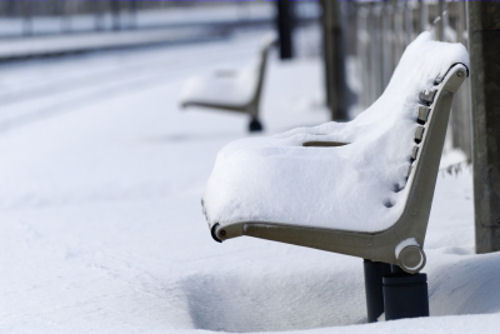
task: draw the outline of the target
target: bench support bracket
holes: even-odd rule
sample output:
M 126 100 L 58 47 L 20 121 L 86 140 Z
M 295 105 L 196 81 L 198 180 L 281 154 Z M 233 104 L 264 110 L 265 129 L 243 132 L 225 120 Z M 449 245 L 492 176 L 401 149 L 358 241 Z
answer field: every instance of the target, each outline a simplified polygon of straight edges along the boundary
M 413 274 L 409 274 L 400 269 L 399 267 L 381 262 L 376 262 L 364 259 L 364 266 L 365 285 L 367 309 L 367 318 L 368 322 L 377 322 L 378 318 L 385 312 L 385 320 L 393 320 L 407 318 L 429 316 L 429 305 L 427 279 L 426 274 L 421 273 Z
M 367 316 L 368 322 L 376 322 L 379 317 L 384 311 L 383 287 L 382 282 L 383 277 L 391 274 L 391 265 L 381 262 L 376 262 L 365 259 L 364 262 L 364 269 L 365 287 L 367 310 Z
M 392 274 L 384 276 L 382 281 L 383 285 L 385 320 L 393 320 L 405 318 L 422 317 L 429 316 L 429 301 L 428 294 L 427 275 L 423 273 L 411 274 L 406 273 L 396 266 L 392 266 Z

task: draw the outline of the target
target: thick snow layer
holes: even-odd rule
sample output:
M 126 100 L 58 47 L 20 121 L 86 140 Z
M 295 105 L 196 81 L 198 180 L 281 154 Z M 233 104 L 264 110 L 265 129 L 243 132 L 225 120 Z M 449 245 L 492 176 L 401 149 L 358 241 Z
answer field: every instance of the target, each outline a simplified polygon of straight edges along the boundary
M 500 254 L 475 255 L 471 172 L 467 167 L 456 175 L 440 172 L 425 247 L 430 288 L 430 318 L 366 324 L 361 261 L 356 258 L 251 238 L 239 238 L 236 242 L 215 243 L 208 232 L 200 208 L 200 199 L 217 151 L 228 142 L 244 136 L 247 119 L 238 115 L 204 112 L 181 113 L 177 108 L 179 88 L 185 78 L 208 67 L 237 66 L 248 63 L 260 36 L 246 35 L 228 42 L 34 62 L 0 67 L 0 333 L 173 333 L 260 332 L 279 331 L 308 334 L 339 333 L 359 334 L 416 333 L 497 334 L 500 320 Z M 320 59 L 302 60 L 280 63 L 272 59 L 261 113 L 267 128 L 273 134 L 299 125 L 325 122 L 329 114 L 317 107 L 321 101 L 322 72 Z
M 248 104 L 256 94 L 261 67 L 264 60 L 262 56 L 268 56 L 268 53 L 262 54 L 263 50 L 268 47 L 276 38 L 275 34 L 271 33 L 265 35 L 259 47 L 250 54 L 254 59 L 248 64 L 242 68 L 238 69 L 219 69 L 211 73 L 189 78 L 184 85 L 181 95 L 181 103 L 198 102 L 221 104 L 228 104 L 240 106 Z
M 181 96 L 181 103 L 187 103 L 193 101 L 199 102 L 228 104 L 241 105 L 247 104 L 252 98 L 256 88 L 258 73 L 258 66 L 260 62 L 255 60 L 242 69 L 238 70 L 232 69 L 221 69 L 209 74 L 201 76 L 193 76 L 185 82 Z
M 204 200 L 207 215 L 210 223 L 218 223 L 222 226 L 232 223 L 254 221 L 274 222 L 370 232 L 382 230 L 392 225 L 402 212 L 409 187 L 397 193 L 393 189 L 404 187 L 417 124 L 416 119 L 419 92 L 432 88 L 435 79 L 443 76 L 454 63 L 468 64 L 468 53 L 461 44 L 446 43 L 434 41 L 429 32 L 424 32 L 407 47 L 386 90 L 375 103 L 351 122 L 345 123 L 330 122 L 315 127 L 295 129 L 272 137 L 243 139 L 230 144 L 220 151 L 205 191 Z M 303 143 L 331 141 L 347 144 L 335 147 L 304 147 Z M 395 203 L 393 207 L 385 207 L 384 202 Z

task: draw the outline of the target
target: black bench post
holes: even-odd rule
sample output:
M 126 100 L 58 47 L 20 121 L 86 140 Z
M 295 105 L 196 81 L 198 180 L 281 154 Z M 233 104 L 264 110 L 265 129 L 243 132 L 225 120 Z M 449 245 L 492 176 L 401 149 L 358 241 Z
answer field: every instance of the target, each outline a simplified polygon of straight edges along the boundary
M 364 268 L 365 288 L 367 311 L 367 316 L 368 322 L 376 322 L 379 317 L 384 311 L 383 287 L 382 282 L 383 277 L 391 273 L 391 265 L 381 262 L 376 262 L 365 259 L 364 262 Z
M 391 274 L 383 277 L 383 288 L 384 302 L 385 320 L 394 320 L 398 319 L 429 316 L 429 304 L 427 280 L 427 275 L 423 273 L 409 274 L 405 272 L 397 266 L 392 265 L 391 268 Z
M 429 306 L 427 280 L 427 275 L 422 273 L 412 274 L 405 273 L 400 267 L 381 262 L 376 262 L 364 259 L 364 270 L 367 312 L 367 318 L 368 322 L 377 322 L 378 318 L 385 312 L 385 320 L 393 320 L 407 318 L 429 316 Z

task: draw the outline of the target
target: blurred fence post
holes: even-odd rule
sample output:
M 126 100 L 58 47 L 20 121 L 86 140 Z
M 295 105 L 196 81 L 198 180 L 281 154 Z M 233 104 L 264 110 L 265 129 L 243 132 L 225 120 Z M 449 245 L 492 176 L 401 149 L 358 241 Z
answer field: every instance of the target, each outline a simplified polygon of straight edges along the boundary
M 104 13 L 101 1 L 93 1 L 92 4 L 91 10 L 93 11 L 94 15 L 94 29 L 95 31 L 99 31 L 104 29 Z
M 112 19 L 112 29 L 116 31 L 121 29 L 121 4 L 120 0 L 110 0 L 111 11 Z
M 290 0 L 281 0 L 276 2 L 277 8 L 277 26 L 279 34 L 280 58 L 283 59 L 291 59 L 293 56 L 293 44 L 292 35 L 294 15 L 293 10 L 293 2 Z
M 437 18 L 436 27 L 436 36 L 438 40 L 443 41 L 445 40 L 445 30 L 444 32 L 445 26 L 444 18 L 445 12 L 445 1 L 443 0 L 439 0 L 438 3 L 437 13 L 436 18 Z
M 29 0 L 23 0 L 22 2 L 22 6 L 23 26 L 23 34 L 26 35 L 32 35 L 33 33 L 32 11 L 31 5 L 32 5 Z
M 451 125 L 452 141 L 453 147 L 460 148 L 465 154 L 469 162 L 472 158 L 472 127 L 470 97 L 470 80 L 466 80 L 463 86 L 458 93 L 453 103 L 453 110 L 450 121 L 452 126 Z M 456 42 L 459 42 L 467 46 L 466 25 L 466 2 L 453 2 L 448 9 L 451 13 L 452 8 L 456 23 L 455 27 L 456 37 Z
M 322 0 L 322 16 L 323 38 L 323 53 L 325 68 L 325 76 L 327 103 L 331 113 L 331 120 L 348 120 L 346 101 L 345 57 L 341 16 L 341 1 L 329 0 Z
M 418 0 L 419 4 L 420 25 L 420 31 L 423 31 L 427 29 L 429 24 L 429 16 L 427 4 L 424 0 Z
M 133 29 L 137 28 L 137 17 L 138 5 L 138 1 L 136 0 L 132 1 L 130 1 L 129 9 L 130 13 L 129 29 Z
M 473 151 L 475 217 L 476 237 L 476 252 L 481 253 L 500 250 L 500 111 L 500 65 L 498 53 L 500 49 L 500 2 L 473 1 L 468 3 L 469 35 L 469 45 L 471 60 L 471 69 L 473 132 Z
M 60 4 L 62 8 L 61 9 L 60 13 L 61 17 L 61 30 L 63 33 L 67 33 L 71 32 L 72 28 L 72 21 L 71 23 L 72 18 L 71 18 L 75 3 L 72 1 L 65 1 Z

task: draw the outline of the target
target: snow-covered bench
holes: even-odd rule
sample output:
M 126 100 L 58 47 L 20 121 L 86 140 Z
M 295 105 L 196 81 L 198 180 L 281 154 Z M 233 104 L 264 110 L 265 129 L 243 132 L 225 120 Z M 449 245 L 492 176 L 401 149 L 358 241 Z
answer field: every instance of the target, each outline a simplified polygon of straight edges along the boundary
M 365 276 L 367 291 L 369 320 L 374 321 L 383 310 L 382 289 L 382 276 L 392 273 L 413 281 L 425 264 L 423 245 L 453 96 L 468 74 L 468 53 L 461 44 L 438 42 L 433 40 L 430 33 L 424 32 L 407 47 L 386 89 L 376 102 L 351 122 L 343 123 L 330 122 L 312 128 L 301 128 L 268 138 L 248 138 L 231 143 L 219 152 L 203 198 L 203 208 L 215 240 L 221 241 L 244 235 L 278 241 L 365 258 Z M 405 316 L 425 315 L 428 310 L 414 312 L 398 305 L 402 314 L 388 316 L 386 299 L 386 318 Z M 402 293 L 403 304 L 414 303 Z M 424 276 L 426 302 L 427 288 Z
M 267 64 L 268 55 L 270 50 L 275 43 L 276 39 L 274 35 L 268 35 L 263 41 L 260 50 L 258 58 L 246 67 L 240 70 L 219 70 L 207 76 L 201 76 L 190 78 L 184 87 L 181 96 L 181 108 L 194 107 L 200 107 L 216 109 L 248 114 L 251 118 L 248 128 L 250 132 L 261 131 L 262 125 L 259 116 L 259 109 Z

